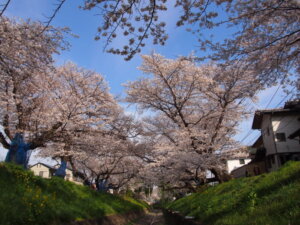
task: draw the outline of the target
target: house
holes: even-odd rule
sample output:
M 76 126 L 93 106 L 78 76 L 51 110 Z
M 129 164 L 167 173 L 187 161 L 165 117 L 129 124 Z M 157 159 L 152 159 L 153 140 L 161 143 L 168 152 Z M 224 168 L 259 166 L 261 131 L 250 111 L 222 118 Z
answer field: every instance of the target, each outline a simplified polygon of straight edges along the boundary
M 276 109 L 260 110 L 256 111 L 253 120 L 252 129 L 257 129 L 261 131 L 261 134 L 255 142 L 250 148 L 251 158 L 252 158 L 251 162 L 244 166 L 234 170 L 230 173 L 235 177 L 239 177 L 257 175 L 262 173 L 274 171 L 281 167 L 286 161 L 293 160 L 300 161 L 300 99 L 291 101 L 286 102 L 283 108 Z
M 225 153 L 227 157 L 226 163 L 226 167 L 227 171 L 229 174 L 234 170 L 247 164 L 251 161 L 251 158 L 249 157 L 249 153 L 247 148 L 240 148 L 242 149 L 238 149 Z
M 261 148 L 262 139 L 260 137 L 252 146 L 248 148 L 248 149 L 250 156 L 250 161 L 249 163 L 235 169 L 231 171 L 231 175 L 235 178 L 245 177 L 258 175 L 267 172 L 265 162 L 265 150 L 262 146 Z
M 53 166 L 53 167 L 46 164 L 42 163 L 39 162 L 29 167 L 30 170 L 33 171 L 34 175 L 43 177 L 44 178 L 51 178 L 54 174 L 57 169 L 58 169 L 59 165 L 57 165 Z M 77 178 L 73 176 L 73 171 L 69 168 L 66 169 L 66 173 L 65 180 L 67 180 L 73 182 L 77 184 L 82 184 Z
M 231 159 L 227 160 L 226 164 L 228 173 L 230 174 L 232 171 L 238 168 L 248 164 L 251 160 L 250 158 L 234 158 L 236 159 Z
M 39 176 L 45 178 L 51 178 L 55 172 L 56 170 L 56 169 L 50 166 L 43 163 L 37 163 L 31 166 L 29 166 L 29 168 L 32 172 L 33 170 L 34 175 Z
M 278 109 L 260 110 L 256 111 L 254 117 L 253 122 L 252 129 L 258 129 L 261 131 L 261 135 L 258 139 L 253 146 L 257 149 L 265 148 L 265 158 L 266 168 L 268 172 L 276 170 L 283 165 L 286 161 L 293 160 L 300 161 L 300 141 L 299 137 L 300 129 L 300 99 L 297 100 L 286 102 L 283 108 Z

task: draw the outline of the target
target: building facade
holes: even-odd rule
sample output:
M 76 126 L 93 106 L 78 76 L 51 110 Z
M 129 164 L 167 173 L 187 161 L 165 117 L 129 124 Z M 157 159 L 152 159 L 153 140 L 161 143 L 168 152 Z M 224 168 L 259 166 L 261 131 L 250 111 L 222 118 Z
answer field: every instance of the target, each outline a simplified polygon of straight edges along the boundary
M 50 178 L 52 177 L 59 166 L 59 165 L 54 166 L 54 167 L 47 165 L 43 163 L 37 163 L 33 165 L 28 168 L 32 171 L 33 171 L 34 175 L 39 176 L 45 178 Z M 70 168 L 67 168 L 66 171 L 66 175 L 64 179 L 68 181 L 75 182 L 73 183 L 79 184 L 83 184 L 74 177 L 73 172 Z
M 232 171 L 249 163 L 252 160 L 249 158 L 240 158 L 236 159 L 231 159 L 227 160 L 226 164 L 228 173 L 230 174 Z
M 298 98 L 297 100 L 286 102 L 283 108 L 276 109 L 260 110 L 256 111 L 253 120 L 252 129 L 256 129 L 260 130 L 261 134 L 255 142 L 249 149 L 251 160 L 248 164 L 232 170 L 231 175 L 236 178 L 248 176 L 253 176 L 268 172 L 274 171 L 281 167 L 285 163 L 290 160 L 300 161 L 300 101 Z
M 55 170 L 56 169 L 52 167 L 43 163 L 37 163 L 33 165 L 28 168 L 32 171 L 33 171 L 34 175 L 39 176 L 45 178 L 51 178 L 54 174 Z
M 282 166 L 286 161 L 293 160 L 300 161 L 300 141 L 299 137 L 300 121 L 300 103 L 299 99 L 293 101 L 287 102 L 283 108 L 279 109 L 262 110 L 256 111 L 253 122 L 252 129 L 258 129 L 261 131 L 261 135 L 255 143 L 253 147 L 257 147 L 255 148 L 258 149 L 265 148 L 265 158 L 266 168 L 268 172 L 276 170 Z

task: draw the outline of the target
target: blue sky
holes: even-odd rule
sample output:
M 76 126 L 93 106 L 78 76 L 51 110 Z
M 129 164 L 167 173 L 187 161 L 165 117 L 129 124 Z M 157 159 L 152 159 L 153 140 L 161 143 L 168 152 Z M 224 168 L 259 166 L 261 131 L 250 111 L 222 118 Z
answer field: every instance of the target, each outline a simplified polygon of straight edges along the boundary
M 96 15 L 97 11 L 83 11 L 78 7 L 83 1 L 67 0 L 51 24 L 54 26 L 69 27 L 73 33 L 79 36 L 79 39 L 68 35 L 67 39 L 71 45 L 70 50 L 66 51 L 55 57 L 58 64 L 62 64 L 68 61 L 72 61 L 82 67 L 96 71 L 104 76 L 111 88 L 111 92 L 115 95 L 124 95 L 122 84 L 130 80 L 134 80 L 143 74 L 137 68 L 141 63 L 141 58 L 137 55 L 130 61 L 124 61 L 121 56 L 114 55 L 103 52 L 103 43 L 100 41 L 94 41 L 97 27 L 101 22 L 101 18 Z M 171 11 L 163 14 L 163 18 L 168 24 L 167 30 L 169 33 L 169 38 L 165 46 L 152 45 L 150 42 L 142 51 L 142 54 L 149 54 L 152 50 L 170 58 L 174 58 L 180 55 L 189 55 L 192 51 L 198 56 L 203 53 L 196 51 L 198 45 L 196 36 L 185 31 L 185 28 L 176 28 L 176 10 Z M 46 16 L 50 16 L 54 9 L 56 1 L 52 0 L 12 0 L 4 16 L 21 18 L 25 19 L 30 18 L 34 20 L 47 21 Z M 283 106 L 284 102 L 279 105 L 278 104 L 286 95 L 280 87 L 271 103 L 268 104 L 271 98 L 277 90 L 277 86 L 263 91 L 259 95 L 259 99 L 256 103 L 248 102 L 255 109 L 279 107 Z M 243 144 L 252 144 L 258 135 L 258 132 L 253 132 L 246 138 L 243 137 L 251 130 L 252 116 L 249 119 L 241 123 L 239 134 L 235 137 L 237 141 L 243 139 Z M 219 40 L 228 35 L 228 30 L 222 29 L 217 33 L 213 33 Z M 122 44 L 122 40 L 118 39 L 116 45 Z M 7 1 L 0 0 L 0 4 Z M 131 112 L 134 108 L 128 108 Z

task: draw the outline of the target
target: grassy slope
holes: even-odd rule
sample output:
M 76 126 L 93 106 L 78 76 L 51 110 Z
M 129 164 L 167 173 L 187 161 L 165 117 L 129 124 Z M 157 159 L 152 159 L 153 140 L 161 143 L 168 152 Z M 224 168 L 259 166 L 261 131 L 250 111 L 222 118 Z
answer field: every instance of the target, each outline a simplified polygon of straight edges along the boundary
M 142 210 L 144 207 L 136 201 L 128 198 L 125 200 L 119 197 L 103 193 L 98 193 L 86 187 L 74 184 L 55 177 L 51 179 L 45 179 L 35 176 L 29 171 L 24 171 L 22 168 L 12 165 L 0 163 L 0 223 L 1 225 L 44 224 L 62 224 L 70 221 L 95 218 L 100 218 L 106 215 L 118 214 L 138 210 Z
M 249 224 L 266 225 L 293 225 L 300 224 L 300 162 L 290 162 L 279 170 L 275 172 L 254 177 L 235 179 L 229 182 L 209 188 L 203 192 L 194 194 L 176 201 L 169 204 L 168 208 L 179 211 L 183 214 L 193 216 L 199 221 L 206 225 L 215 224 L 223 225 L 228 224 L 245 225 Z

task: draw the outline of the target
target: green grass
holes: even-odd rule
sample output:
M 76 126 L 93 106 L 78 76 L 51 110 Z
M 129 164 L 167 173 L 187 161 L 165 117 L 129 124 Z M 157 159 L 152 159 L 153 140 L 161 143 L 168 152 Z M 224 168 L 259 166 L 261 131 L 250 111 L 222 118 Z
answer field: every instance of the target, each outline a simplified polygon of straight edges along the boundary
M 207 225 L 257 225 L 300 225 L 300 162 L 290 162 L 278 171 L 254 177 L 235 179 L 226 183 L 221 184 L 214 187 L 210 187 L 201 193 L 196 193 L 173 202 L 168 205 L 167 208 L 180 212 L 184 215 L 194 216 L 199 221 Z
M 8 164 L 0 163 L 0 225 L 25 225 L 29 224 L 42 225 L 46 224 L 48 225 L 65 224 L 71 221 L 101 218 L 106 215 L 119 214 L 134 211 L 142 210 L 146 207 L 139 202 L 128 197 L 126 200 L 120 197 L 104 193 L 98 193 L 92 190 L 87 187 L 74 184 L 55 177 L 51 179 L 44 179 L 33 175 L 31 171 L 26 171 L 17 166 Z
M 147 204 L 147 202 L 141 200 L 135 199 L 129 196 L 123 196 L 123 199 L 132 203 L 133 204 L 137 205 L 144 209 L 150 209 L 150 205 Z

